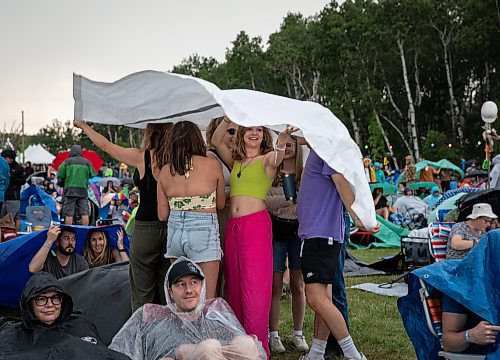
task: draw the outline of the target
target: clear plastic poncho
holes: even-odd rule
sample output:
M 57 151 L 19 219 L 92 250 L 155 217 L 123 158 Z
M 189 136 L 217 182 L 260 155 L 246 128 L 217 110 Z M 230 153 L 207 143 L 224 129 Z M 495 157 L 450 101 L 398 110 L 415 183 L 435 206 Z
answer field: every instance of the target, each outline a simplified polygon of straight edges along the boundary
M 168 280 L 170 272 L 170 268 L 165 279 L 165 290 L 167 305 L 147 304 L 139 308 L 123 326 L 113 339 L 109 347 L 134 359 L 156 360 L 179 359 L 246 359 L 251 360 L 266 359 L 266 354 L 261 344 L 255 336 L 248 336 L 227 303 L 222 298 L 218 298 L 206 300 L 206 285 L 203 279 L 197 307 L 189 312 L 179 312 L 170 294 Z M 189 260 L 181 256 L 176 262 Z

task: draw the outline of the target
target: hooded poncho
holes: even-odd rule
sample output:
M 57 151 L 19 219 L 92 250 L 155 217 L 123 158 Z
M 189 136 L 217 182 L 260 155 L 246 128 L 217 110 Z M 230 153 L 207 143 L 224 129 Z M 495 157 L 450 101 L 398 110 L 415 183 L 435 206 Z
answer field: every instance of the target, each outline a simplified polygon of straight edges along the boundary
M 202 280 L 202 289 L 197 307 L 189 312 L 177 312 L 176 305 L 170 296 L 168 280 L 171 269 L 169 269 L 165 281 L 165 291 L 168 305 L 145 304 L 136 311 L 113 339 L 110 348 L 123 353 L 134 359 L 154 360 L 166 357 L 175 358 L 176 349 L 183 344 L 197 344 L 208 339 L 216 339 L 224 346 L 230 344 L 237 335 L 246 335 L 243 328 L 226 302 L 220 298 L 205 300 L 206 288 L 205 280 Z M 266 355 L 260 343 L 255 337 L 255 343 L 258 348 L 259 355 L 245 357 L 246 354 L 239 354 L 239 359 L 265 359 Z M 188 260 L 182 257 L 175 262 Z M 231 354 L 225 354 L 224 359 Z
M 0 320 L 0 343 L 1 359 L 56 359 L 60 360 L 99 359 L 128 359 L 124 355 L 108 349 L 101 341 L 97 333 L 95 326 L 78 313 L 73 313 L 73 302 L 71 296 L 65 292 L 57 280 L 51 275 L 45 272 L 41 272 L 33 275 L 26 285 L 20 301 L 22 322 L 7 321 L 4 319 Z M 51 291 L 55 291 L 61 294 L 63 298 L 60 315 L 52 325 L 47 325 L 36 319 L 30 307 L 31 300 L 40 295 Z

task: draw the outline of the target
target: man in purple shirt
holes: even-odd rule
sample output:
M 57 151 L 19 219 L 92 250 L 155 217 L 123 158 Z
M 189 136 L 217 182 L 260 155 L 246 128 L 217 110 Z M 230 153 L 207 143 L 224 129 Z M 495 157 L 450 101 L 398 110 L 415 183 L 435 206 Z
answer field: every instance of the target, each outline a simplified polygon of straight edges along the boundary
M 310 352 L 301 358 L 309 360 L 323 359 L 329 332 L 337 339 L 346 359 L 359 360 L 366 360 L 365 356 L 357 350 L 349 333 L 344 319 L 342 315 L 332 302 L 327 290 L 327 286 L 332 283 L 339 258 L 339 254 L 344 237 L 343 205 L 347 209 L 355 221 L 357 227 L 364 228 L 358 217 L 351 208 L 354 201 L 354 194 L 349 184 L 342 174 L 338 173 L 325 162 L 311 149 L 302 177 L 298 200 L 297 212 L 299 223 L 299 235 L 303 242 L 302 247 L 301 260 L 307 303 L 315 312 L 315 323 L 318 323 L 315 332 Z M 372 232 L 379 231 L 377 226 Z

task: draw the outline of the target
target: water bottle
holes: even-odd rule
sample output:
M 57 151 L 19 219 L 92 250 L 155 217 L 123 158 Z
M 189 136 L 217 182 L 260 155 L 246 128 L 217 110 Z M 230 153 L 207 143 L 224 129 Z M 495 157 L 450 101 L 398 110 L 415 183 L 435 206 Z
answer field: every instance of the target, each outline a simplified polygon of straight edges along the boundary
M 28 221 L 26 231 L 28 233 L 32 233 L 33 229 L 32 227 L 32 223 L 29 223 Z
M 287 173 L 283 175 L 282 180 L 282 185 L 286 200 L 292 200 L 296 199 L 297 195 L 297 194 L 294 175 L 290 173 Z

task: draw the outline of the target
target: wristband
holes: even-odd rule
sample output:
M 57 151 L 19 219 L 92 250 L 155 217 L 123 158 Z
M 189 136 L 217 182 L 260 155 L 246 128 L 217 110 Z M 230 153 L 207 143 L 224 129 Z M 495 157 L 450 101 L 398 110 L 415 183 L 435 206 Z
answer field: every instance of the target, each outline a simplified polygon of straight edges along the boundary
M 465 335 L 465 339 L 467 344 L 469 345 L 471 344 L 469 330 L 466 330 Z
M 52 245 L 47 243 L 48 242 L 44 242 L 44 244 L 42 244 L 50 250 L 52 249 Z
M 119 247 L 118 250 L 120 252 L 126 252 L 126 249 L 124 248 L 120 249 Z
M 286 149 L 286 145 L 280 148 L 279 146 L 278 148 L 278 144 L 277 146 L 276 144 L 275 151 L 279 152 L 281 151 L 285 151 Z

